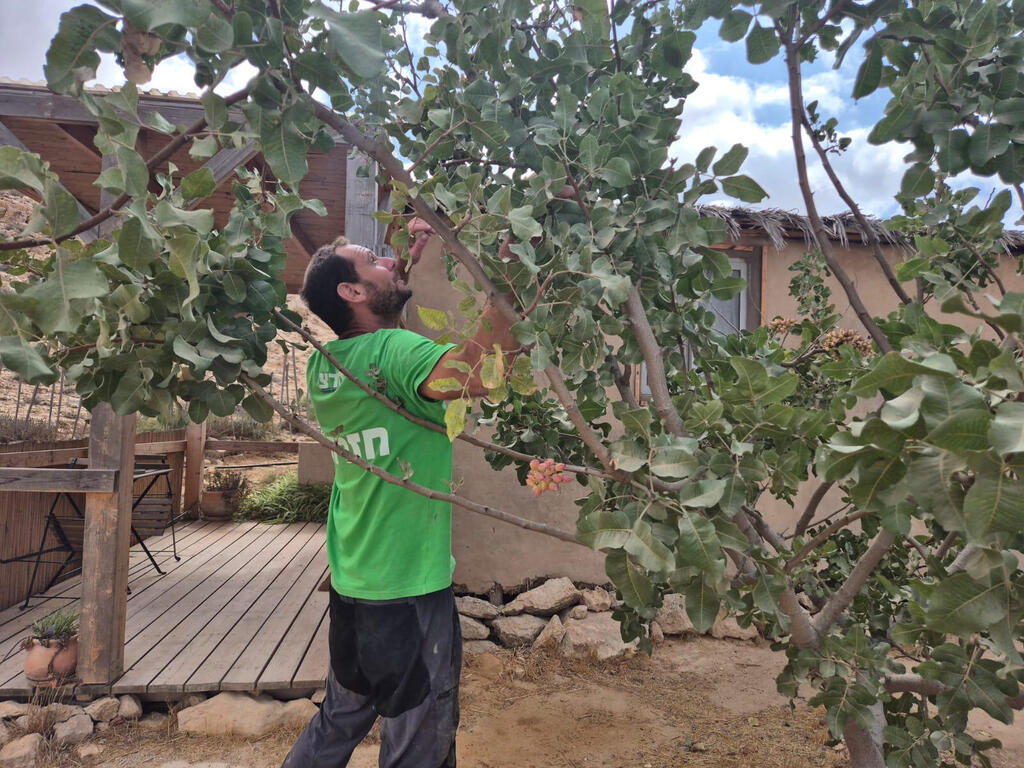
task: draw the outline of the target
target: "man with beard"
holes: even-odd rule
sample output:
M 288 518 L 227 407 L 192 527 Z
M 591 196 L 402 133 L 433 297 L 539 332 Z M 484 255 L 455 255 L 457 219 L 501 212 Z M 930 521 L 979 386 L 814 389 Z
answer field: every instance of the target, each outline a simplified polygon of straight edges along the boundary
M 381 768 L 454 768 L 462 635 L 452 593 L 451 506 L 386 482 L 335 454 L 335 475 L 328 518 L 327 549 L 330 568 L 330 667 L 324 704 L 293 747 L 281 768 L 343 768 L 378 716 L 384 717 L 379 760 Z M 506 320 L 492 307 L 486 308 L 477 334 L 460 347 L 440 344 L 399 326 L 400 312 L 412 294 L 399 263 L 341 238 L 315 251 L 305 276 L 302 295 L 307 304 L 338 336 L 324 346 L 348 370 L 418 417 L 444 425 L 444 399 L 487 394 L 479 375 L 481 355 L 498 343 L 504 351 L 517 347 Z M 307 383 L 314 410 L 323 432 L 366 460 L 401 478 L 411 468 L 413 482 L 445 493 L 450 489 L 453 450 L 446 435 L 414 424 L 349 381 L 318 351 L 308 362 Z M 432 230 L 415 218 L 410 224 L 410 264 L 418 261 Z M 456 379 L 460 389 L 441 391 L 431 385 L 441 379 Z M 511 256 L 506 244 L 501 255 Z

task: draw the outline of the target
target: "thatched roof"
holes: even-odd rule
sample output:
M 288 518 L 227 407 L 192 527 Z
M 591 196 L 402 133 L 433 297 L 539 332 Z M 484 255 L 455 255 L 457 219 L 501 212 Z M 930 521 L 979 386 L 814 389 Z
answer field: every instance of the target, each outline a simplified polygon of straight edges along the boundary
M 753 209 L 736 206 L 698 205 L 697 209 L 702 216 L 719 219 L 725 223 L 728 239 L 735 241 L 754 232 L 764 233 L 776 249 L 781 249 L 788 240 L 803 240 L 808 247 L 814 243 L 814 233 L 808 217 L 798 213 L 771 208 L 767 209 Z M 852 244 L 867 243 L 867 233 L 850 212 L 822 217 L 830 238 L 846 249 Z M 882 244 L 912 251 L 914 246 L 901 234 L 889 231 L 878 218 L 866 217 L 867 223 L 877 235 Z M 1001 243 L 1010 256 L 1024 250 L 1024 231 L 1006 231 Z

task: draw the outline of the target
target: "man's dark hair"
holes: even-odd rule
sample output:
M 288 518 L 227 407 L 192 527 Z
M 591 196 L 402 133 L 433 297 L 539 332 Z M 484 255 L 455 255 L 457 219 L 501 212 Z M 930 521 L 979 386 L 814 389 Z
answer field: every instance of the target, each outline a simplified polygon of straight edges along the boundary
M 336 253 L 338 248 L 350 244 L 346 237 L 340 236 L 330 243 L 320 246 L 314 253 L 305 274 L 301 295 L 308 308 L 328 325 L 340 338 L 350 330 L 353 316 L 352 310 L 348 303 L 338 295 L 337 288 L 338 284 L 360 282 L 355 267 L 347 258 L 340 256 Z

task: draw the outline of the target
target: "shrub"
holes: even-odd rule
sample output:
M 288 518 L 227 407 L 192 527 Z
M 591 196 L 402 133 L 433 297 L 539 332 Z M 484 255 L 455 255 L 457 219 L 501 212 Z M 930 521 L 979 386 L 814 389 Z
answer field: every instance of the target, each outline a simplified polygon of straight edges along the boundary
M 205 489 L 209 491 L 224 491 L 224 503 L 229 508 L 236 507 L 250 494 L 250 484 L 247 478 L 239 472 L 228 470 L 215 470 L 205 478 Z
M 32 420 L 16 419 L 8 415 L 0 415 L 0 443 L 29 442 L 41 442 L 52 441 L 60 439 L 60 432 L 58 427 L 44 422 Z
M 212 416 L 206 420 L 208 437 L 213 439 L 264 440 L 273 436 L 274 427 L 272 423 L 258 422 L 242 410 L 239 410 L 229 416 L 223 417 Z
M 330 485 L 308 485 L 299 483 L 295 472 L 291 472 L 280 477 L 268 485 L 254 491 L 241 501 L 234 516 L 235 520 L 252 520 L 266 523 L 325 522 L 327 518 L 331 489 Z

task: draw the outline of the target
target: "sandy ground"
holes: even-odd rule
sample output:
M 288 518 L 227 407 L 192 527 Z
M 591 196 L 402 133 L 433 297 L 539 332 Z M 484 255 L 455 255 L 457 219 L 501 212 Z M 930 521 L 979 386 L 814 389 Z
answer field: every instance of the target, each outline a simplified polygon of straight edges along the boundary
M 458 764 L 475 768 L 682 768 L 838 768 L 849 765 L 845 749 L 830 746 L 821 711 L 799 706 L 794 710 L 775 692 L 774 679 L 783 658 L 765 645 L 696 638 L 667 641 L 650 659 L 642 655 L 611 662 L 574 661 L 505 651 L 468 658 L 463 671 L 461 693 L 462 719 L 458 739 Z M 104 750 L 97 758 L 77 759 L 71 751 L 51 755 L 53 768 L 133 768 L 137 766 L 160 768 L 170 761 L 225 763 L 234 768 L 277 768 L 298 732 L 278 732 L 257 741 L 191 737 L 174 730 L 153 734 L 125 726 L 93 738 Z M 1024 731 L 986 721 L 984 728 L 1008 745 L 992 762 L 998 768 L 1020 768 L 1024 763 Z M 353 755 L 351 768 L 371 768 L 377 765 L 377 736 L 373 734 Z

